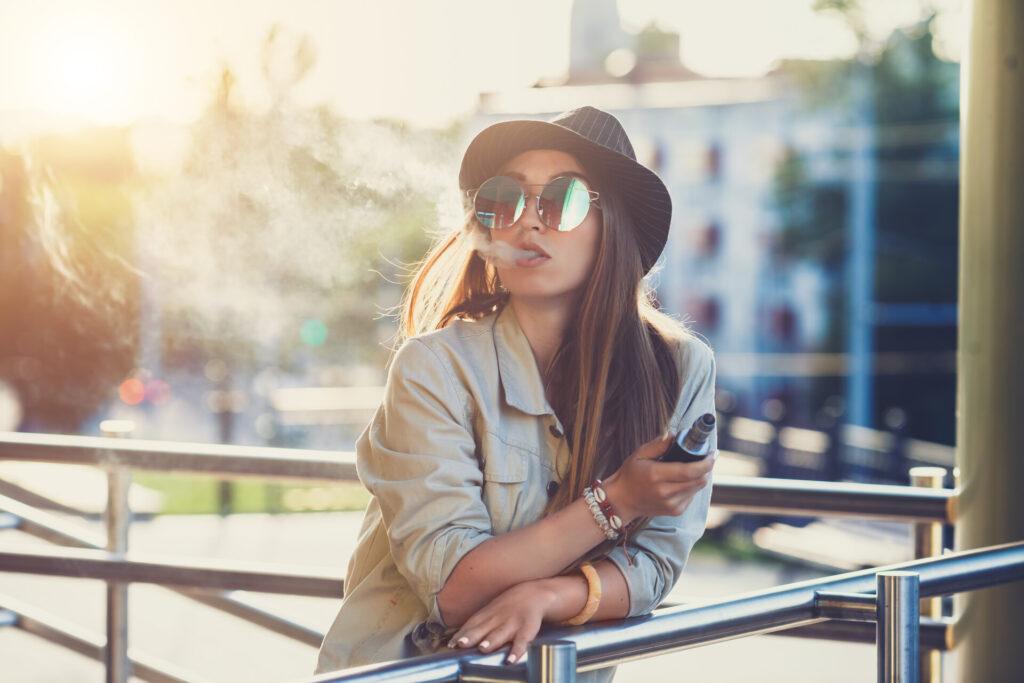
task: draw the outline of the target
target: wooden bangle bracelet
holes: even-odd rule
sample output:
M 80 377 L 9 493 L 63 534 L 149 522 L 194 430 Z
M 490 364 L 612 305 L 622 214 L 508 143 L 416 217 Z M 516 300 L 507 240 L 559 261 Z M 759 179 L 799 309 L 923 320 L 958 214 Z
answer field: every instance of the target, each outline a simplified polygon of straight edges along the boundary
M 587 580 L 588 584 L 588 596 L 586 604 L 579 614 L 560 623 L 566 625 L 578 625 L 586 622 L 596 613 L 602 596 L 602 587 L 600 577 L 597 571 L 590 562 L 584 562 L 579 568 L 582 572 Z

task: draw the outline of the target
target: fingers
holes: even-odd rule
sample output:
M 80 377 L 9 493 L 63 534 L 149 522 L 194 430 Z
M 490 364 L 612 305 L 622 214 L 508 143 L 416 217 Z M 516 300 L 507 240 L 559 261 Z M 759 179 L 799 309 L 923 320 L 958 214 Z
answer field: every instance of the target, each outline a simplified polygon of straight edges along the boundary
M 534 623 L 526 622 L 517 627 L 515 623 L 511 621 L 497 623 L 493 622 L 484 627 L 474 627 L 465 632 L 461 629 L 454 635 L 449 643 L 449 647 L 469 648 L 476 646 L 483 653 L 493 652 L 511 643 L 508 656 L 505 661 L 509 664 L 522 660 L 526 653 L 529 645 L 539 632 L 540 622 Z
M 496 619 L 489 619 L 484 622 L 479 622 L 471 625 L 468 621 L 452 638 L 448 643 L 449 647 L 467 648 L 476 646 L 483 652 L 491 652 L 503 646 L 509 642 L 515 631 L 509 622 L 501 622 Z
M 670 499 L 670 504 L 673 508 L 672 513 L 674 515 L 680 515 L 684 513 L 689 506 L 695 496 L 691 493 L 687 493 Z
M 714 466 L 717 456 L 717 450 L 698 461 L 689 463 L 667 462 L 657 462 L 657 472 L 660 478 L 665 481 L 682 482 L 696 480 L 709 473 Z
M 693 495 L 698 491 L 705 487 L 710 481 L 710 474 L 692 480 L 688 480 L 684 482 L 663 482 L 655 492 L 656 496 L 664 500 L 669 500 L 684 495 Z
M 504 624 L 494 629 L 480 642 L 479 647 L 480 651 L 486 653 L 491 652 L 504 646 L 511 641 L 515 634 L 515 630 L 508 621 Z
M 457 631 L 452 637 L 447 645 L 451 648 L 462 647 L 471 647 L 480 641 L 487 630 L 479 612 L 470 617 Z
M 514 636 L 508 657 L 506 659 L 506 664 L 512 664 L 523 659 L 527 652 L 528 646 L 536 637 L 540 629 L 542 619 L 535 620 L 527 620 Z
M 666 433 L 645 443 L 638 448 L 634 453 L 634 457 L 650 459 L 655 459 L 662 455 L 667 449 L 674 437 L 672 433 Z

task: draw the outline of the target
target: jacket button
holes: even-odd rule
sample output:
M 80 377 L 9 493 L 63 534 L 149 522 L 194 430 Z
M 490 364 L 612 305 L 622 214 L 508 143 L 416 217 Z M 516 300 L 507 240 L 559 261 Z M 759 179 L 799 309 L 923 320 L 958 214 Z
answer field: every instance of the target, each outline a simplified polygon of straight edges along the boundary
M 559 483 L 555 481 L 550 481 L 547 487 L 547 492 L 549 497 L 553 497 L 557 491 L 559 487 Z
M 549 429 L 550 433 L 555 437 L 561 439 L 564 433 L 554 424 L 550 424 Z

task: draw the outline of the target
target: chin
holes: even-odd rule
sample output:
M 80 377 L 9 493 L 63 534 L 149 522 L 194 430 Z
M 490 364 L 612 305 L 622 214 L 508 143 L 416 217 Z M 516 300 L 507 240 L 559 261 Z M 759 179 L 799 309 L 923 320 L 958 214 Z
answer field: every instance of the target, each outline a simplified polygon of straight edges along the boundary
M 560 286 L 549 281 L 543 281 L 543 278 L 538 278 L 536 282 L 527 282 L 521 281 L 513 283 L 508 283 L 505 285 L 512 295 L 518 298 L 529 299 L 556 298 L 573 294 L 577 288 L 571 287 Z

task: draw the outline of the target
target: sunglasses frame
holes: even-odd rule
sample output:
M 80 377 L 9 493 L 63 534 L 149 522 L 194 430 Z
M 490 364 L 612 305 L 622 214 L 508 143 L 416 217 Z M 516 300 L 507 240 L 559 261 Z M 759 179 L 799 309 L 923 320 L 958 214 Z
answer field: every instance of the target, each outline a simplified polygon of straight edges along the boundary
M 587 213 L 576 226 L 561 231 L 556 227 L 550 226 L 540 208 L 540 198 L 543 192 L 530 194 L 523 187 L 541 187 L 546 188 L 557 180 L 568 178 L 582 182 L 587 189 L 589 197 L 589 204 L 602 211 L 602 206 L 598 203 L 600 192 L 590 189 L 589 183 L 579 176 L 569 175 L 558 176 L 543 184 L 525 184 L 510 176 L 498 175 L 490 177 L 477 187 L 465 190 L 463 195 L 469 199 L 470 205 L 474 211 L 474 220 L 480 221 L 476 216 L 477 211 L 475 203 L 477 194 L 484 184 L 498 177 L 506 177 L 519 184 L 524 203 L 535 200 L 535 209 L 543 224 L 550 229 L 562 232 L 568 232 L 577 228 L 586 218 Z M 486 228 L 490 230 L 501 229 L 503 228 Z

